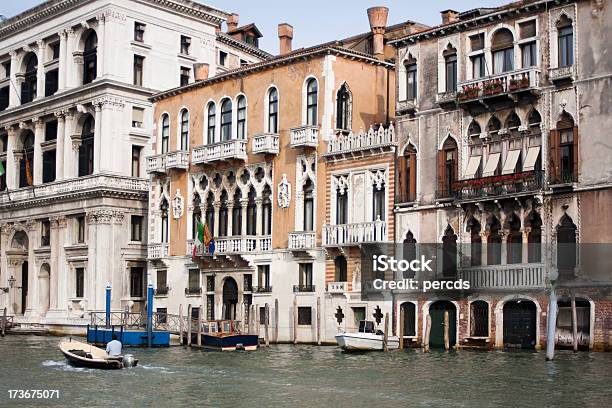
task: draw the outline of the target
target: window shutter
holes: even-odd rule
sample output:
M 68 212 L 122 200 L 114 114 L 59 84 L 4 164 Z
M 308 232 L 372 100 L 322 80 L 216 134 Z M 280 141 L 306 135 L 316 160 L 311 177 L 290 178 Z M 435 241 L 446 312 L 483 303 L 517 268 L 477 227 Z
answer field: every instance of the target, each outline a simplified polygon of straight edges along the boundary
M 578 181 L 579 167 L 579 140 L 578 127 L 574 125 L 573 130 L 573 142 L 574 146 L 573 153 L 573 162 L 574 176 L 573 174 L 574 181 Z
M 409 163 L 411 171 L 410 174 L 410 180 L 408 181 L 409 185 L 409 200 L 413 202 L 416 198 L 416 193 L 417 171 L 417 156 L 415 152 L 409 156 Z
M 437 167 L 438 187 L 438 191 L 443 194 L 444 188 L 444 182 L 445 174 L 444 176 L 445 156 L 445 151 L 443 150 L 439 150 L 438 153 Z
M 549 179 L 553 181 L 557 180 L 559 176 L 559 131 L 555 129 L 549 131 L 549 167 L 550 175 Z
M 400 202 L 404 202 L 408 201 L 406 194 L 407 181 L 405 180 L 406 160 L 406 156 L 400 156 L 398 159 L 398 168 L 397 172 L 398 176 L 398 190 L 399 194 L 398 194 Z

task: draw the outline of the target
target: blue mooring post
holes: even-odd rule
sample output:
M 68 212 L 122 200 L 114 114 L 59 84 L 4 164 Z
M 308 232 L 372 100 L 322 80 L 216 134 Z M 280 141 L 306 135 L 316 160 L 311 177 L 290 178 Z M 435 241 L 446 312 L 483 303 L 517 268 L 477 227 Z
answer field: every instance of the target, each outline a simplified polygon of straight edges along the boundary
M 111 315 L 111 286 L 109 282 L 106 287 L 106 302 L 105 307 L 106 305 L 105 314 L 106 327 L 107 329 L 110 327 Z
M 153 303 L 153 287 L 152 283 L 149 283 L 147 293 L 147 331 L 148 347 L 152 347 L 152 325 Z

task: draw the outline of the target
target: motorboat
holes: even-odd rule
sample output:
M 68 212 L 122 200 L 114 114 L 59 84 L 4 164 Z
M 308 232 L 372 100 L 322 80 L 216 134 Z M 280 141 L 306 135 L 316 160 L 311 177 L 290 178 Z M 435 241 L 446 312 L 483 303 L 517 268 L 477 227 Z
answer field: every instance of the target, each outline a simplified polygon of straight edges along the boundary
M 105 350 L 85 343 L 70 339 L 68 340 L 62 340 L 59 344 L 60 350 L 71 365 L 78 367 L 101 369 L 120 369 L 126 367 L 132 367 L 137 365 L 138 361 L 130 354 L 115 356 L 111 356 Z
M 241 350 L 252 351 L 257 350 L 259 340 L 257 335 L 253 334 L 243 333 L 240 329 L 239 321 L 229 320 L 209 320 L 202 322 L 201 337 L 201 345 L 206 348 L 224 351 L 230 351 Z M 197 333 L 192 333 L 192 345 L 197 343 Z
M 384 349 L 384 333 L 380 330 L 376 330 L 373 321 L 368 321 L 364 320 L 359 322 L 359 328 L 358 332 L 352 333 L 342 333 L 335 336 L 336 341 L 341 348 L 346 351 L 380 351 Z M 399 338 L 396 336 L 388 336 L 387 341 L 387 348 L 390 350 L 399 348 Z

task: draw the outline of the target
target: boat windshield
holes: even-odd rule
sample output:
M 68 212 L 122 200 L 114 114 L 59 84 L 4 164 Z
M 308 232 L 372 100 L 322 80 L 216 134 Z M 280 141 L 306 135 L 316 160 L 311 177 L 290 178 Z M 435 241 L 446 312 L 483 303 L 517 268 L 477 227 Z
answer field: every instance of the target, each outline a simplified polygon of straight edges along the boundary
M 226 332 L 231 332 L 231 322 L 229 321 L 224 321 L 223 324 L 223 331 Z
M 359 332 L 366 333 L 374 333 L 375 331 L 374 326 L 374 322 L 370 321 L 366 321 L 364 320 L 359 322 Z

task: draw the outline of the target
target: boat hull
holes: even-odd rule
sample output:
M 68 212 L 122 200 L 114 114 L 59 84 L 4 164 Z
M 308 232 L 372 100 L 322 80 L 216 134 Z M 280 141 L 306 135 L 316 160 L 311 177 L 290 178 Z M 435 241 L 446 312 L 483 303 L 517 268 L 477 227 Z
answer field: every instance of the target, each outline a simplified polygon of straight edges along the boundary
M 219 336 L 213 335 L 202 334 L 202 345 L 205 347 L 223 351 L 230 351 L 241 350 L 252 351 L 257 349 L 258 345 L 258 335 L 241 334 L 223 335 Z
M 345 333 L 334 336 L 338 344 L 343 350 L 350 351 L 383 351 L 383 336 L 369 333 Z M 389 350 L 398 349 L 399 347 L 399 338 L 391 335 L 387 340 L 387 345 Z
M 124 367 L 122 356 L 109 356 L 105 350 L 80 342 L 73 341 L 61 342 L 59 346 L 60 350 L 67 360 L 70 365 L 77 367 L 100 369 L 120 369 Z M 137 365 L 138 360 L 133 358 L 132 365 L 133 366 Z

